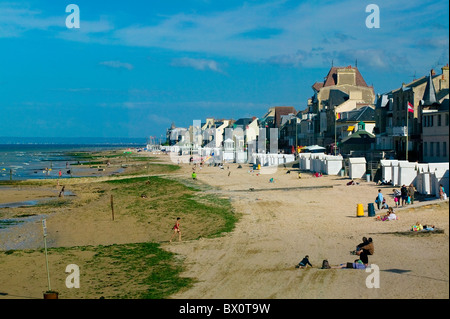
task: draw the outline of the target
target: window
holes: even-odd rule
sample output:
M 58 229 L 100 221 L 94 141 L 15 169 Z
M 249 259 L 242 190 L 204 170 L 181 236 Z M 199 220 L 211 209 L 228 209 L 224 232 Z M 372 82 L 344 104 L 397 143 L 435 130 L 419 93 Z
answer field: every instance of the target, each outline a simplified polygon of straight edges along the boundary
M 434 142 L 430 142 L 430 156 L 434 156 L 434 148 L 433 150 L 434 146 Z
M 443 157 L 447 157 L 447 143 L 445 142 L 443 142 L 443 151 L 442 153 Z
M 446 124 L 444 125 L 449 126 L 449 114 L 445 114 L 445 122 Z
M 441 126 L 441 115 L 440 113 L 437 117 L 437 125 L 440 126 Z
M 428 143 L 426 142 L 424 142 L 424 157 L 428 156 Z
M 436 156 L 439 157 L 440 157 L 440 143 L 438 142 L 436 142 Z

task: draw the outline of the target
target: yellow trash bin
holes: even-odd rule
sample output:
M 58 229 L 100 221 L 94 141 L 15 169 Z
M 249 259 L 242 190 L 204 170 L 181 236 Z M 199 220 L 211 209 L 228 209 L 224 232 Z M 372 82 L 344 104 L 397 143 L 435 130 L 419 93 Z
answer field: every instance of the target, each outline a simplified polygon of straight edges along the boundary
M 357 217 L 364 217 L 364 213 L 363 204 L 357 204 Z
M 261 168 L 260 164 L 258 164 L 258 170 L 262 169 Z

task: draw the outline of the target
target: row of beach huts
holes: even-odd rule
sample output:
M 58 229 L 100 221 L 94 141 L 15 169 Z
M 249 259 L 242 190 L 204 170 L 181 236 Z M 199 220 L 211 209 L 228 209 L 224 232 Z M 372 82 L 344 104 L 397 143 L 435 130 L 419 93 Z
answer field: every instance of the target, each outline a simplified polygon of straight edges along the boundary
M 298 164 L 300 171 L 308 171 L 325 175 L 338 175 L 352 179 L 364 179 L 369 182 L 375 177 L 371 175 L 372 165 L 369 170 L 369 164 L 364 157 L 344 158 L 339 155 L 330 155 L 323 153 L 300 153 L 297 157 L 293 154 L 261 153 L 237 152 L 235 151 L 233 155 L 222 148 L 203 148 L 199 149 L 193 154 L 188 148 L 184 149 L 177 146 L 170 146 L 163 150 L 170 153 L 179 161 L 186 162 L 190 161 L 197 162 L 202 161 L 206 163 L 248 163 L 266 170 L 267 174 L 274 171 L 268 169 L 285 164 Z M 438 196 L 439 190 L 439 185 L 443 185 L 446 194 L 449 195 L 449 163 L 419 163 L 400 160 L 380 160 L 377 169 L 381 169 L 381 175 L 380 180 L 390 182 L 392 186 L 413 185 L 420 194 Z

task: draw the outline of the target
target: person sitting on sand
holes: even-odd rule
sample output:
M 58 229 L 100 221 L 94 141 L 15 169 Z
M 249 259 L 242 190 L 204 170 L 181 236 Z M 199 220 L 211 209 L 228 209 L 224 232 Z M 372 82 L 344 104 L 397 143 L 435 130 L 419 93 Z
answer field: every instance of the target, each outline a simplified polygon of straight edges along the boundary
M 397 218 L 392 207 L 390 207 L 387 212 L 382 218 L 381 216 L 381 221 L 387 221 L 396 220 Z
M 309 261 L 309 257 L 307 254 L 300 262 L 297 266 L 296 264 L 296 268 L 300 268 L 302 269 L 308 266 L 308 264 L 311 268 L 312 266 L 312 265 Z
M 352 185 L 358 185 L 358 183 L 357 183 L 353 180 L 352 180 L 346 184 L 349 186 Z
M 386 201 L 386 198 L 383 198 L 383 201 L 381 207 L 383 209 L 389 209 L 389 206 Z
M 333 266 L 330 268 L 335 269 L 365 269 L 369 266 L 367 265 L 365 265 L 359 258 L 352 263 L 348 262 L 343 264 L 341 264 L 338 266 Z
M 362 249 L 360 248 L 369 244 L 369 242 L 367 238 L 368 237 L 363 237 L 362 240 L 362 242 L 356 246 L 356 250 L 352 251 L 351 254 L 355 255 Z
M 368 257 L 369 255 L 373 255 L 374 251 L 374 247 L 372 238 L 368 238 L 368 244 L 361 247 L 361 250 L 357 251 L 356 254 L 360 256 L 361 261 L 366 265 L 368 265 Z

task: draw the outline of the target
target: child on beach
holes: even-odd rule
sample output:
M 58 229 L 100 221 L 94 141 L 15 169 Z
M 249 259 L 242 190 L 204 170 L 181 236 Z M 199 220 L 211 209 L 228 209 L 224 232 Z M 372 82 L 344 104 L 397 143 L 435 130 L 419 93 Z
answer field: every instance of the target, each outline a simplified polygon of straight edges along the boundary
M 300 268 L 302 269 L 308 266 L 308 264 L 311 268 L 312 266 L 312 265 L 309 261 L 309 257 L 310 256 L 306 255 L 295 268 Z
M 378 216 L 377 220 L 386 221 L 396 220 L 397 218 L 396 214 L 395 214 L 393 209 L 391 206 L 388 210 L 388 212 L 382 217 Z
M 179 222 L 181 218 L 179 217 L 177 217 L 175 225 L 172 228 L 172 229 L 174 232 L 171 237 L 170 241 L 171 243 L 173 239 L 178 233 L 179 241 L 181 241 L 181 233 L 180 222 Z
M 401 198 L 401 193 L 398 189 L 394 189 L 393 191 L 394 195 L 394 201 L 396 205 L 397 209 L 398 208 Z

